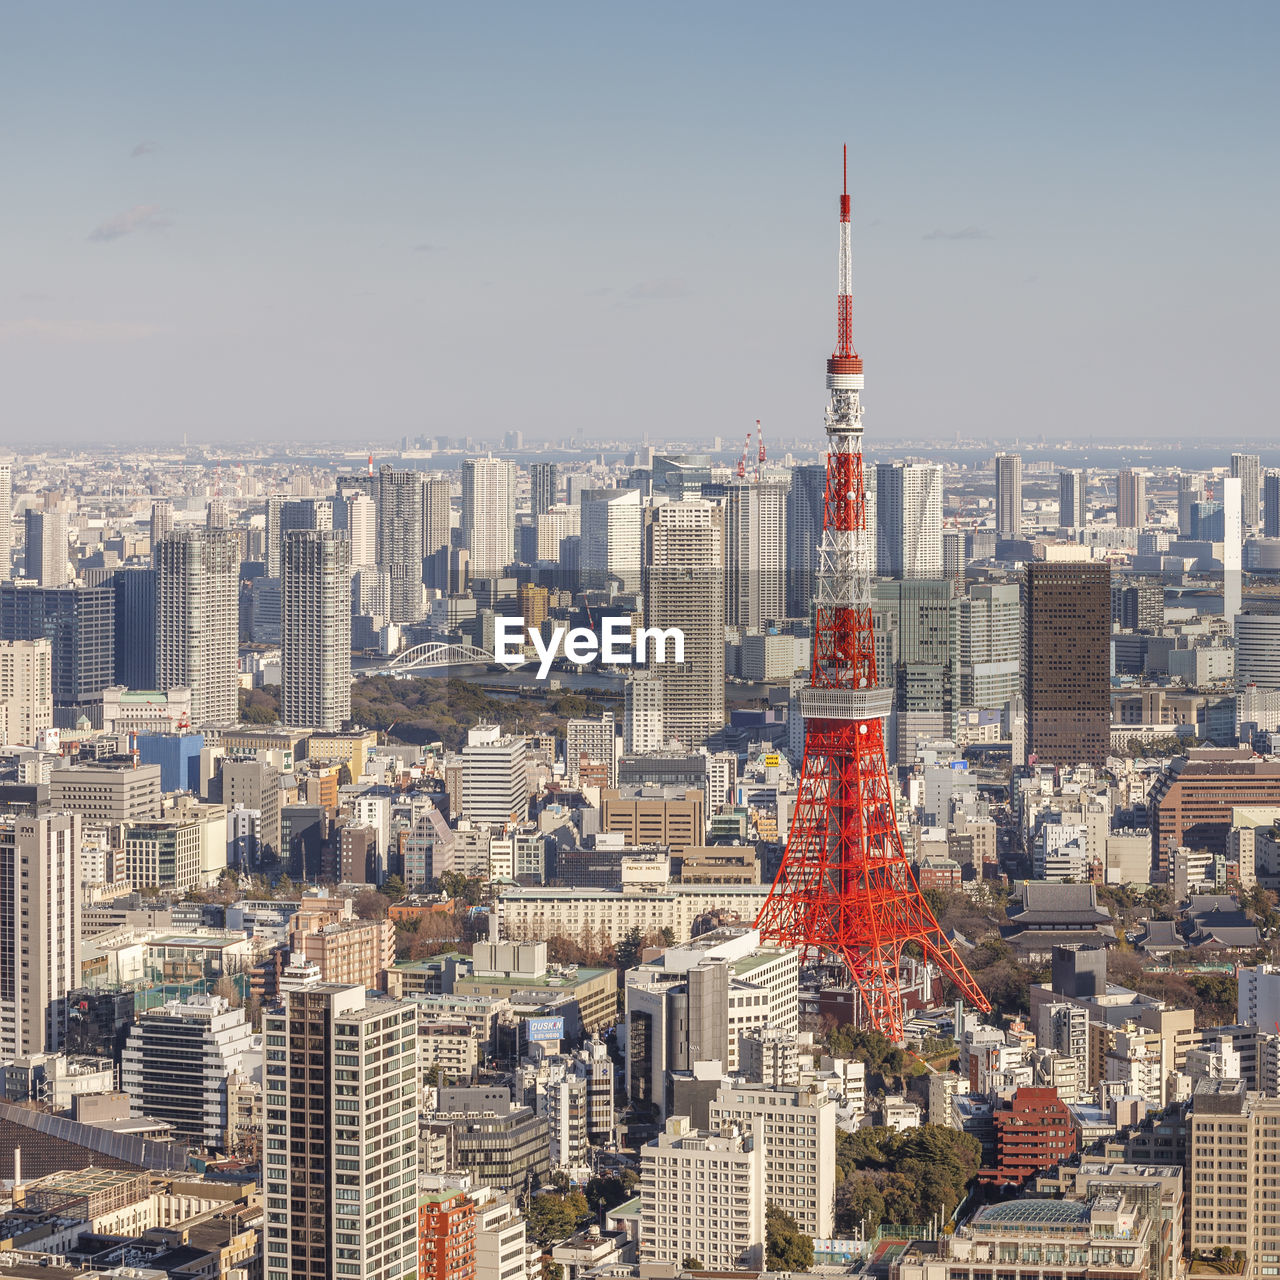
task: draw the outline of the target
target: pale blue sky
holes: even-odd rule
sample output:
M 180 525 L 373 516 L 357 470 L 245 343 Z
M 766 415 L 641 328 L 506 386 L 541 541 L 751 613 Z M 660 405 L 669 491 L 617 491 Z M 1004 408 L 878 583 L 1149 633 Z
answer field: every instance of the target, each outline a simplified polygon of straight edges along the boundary
M 1275 437 L 1271 369 L 1275 362 L 1278 8 L 1273 4 L 424 5 L 378 4 L 64 4 L 8 8 L 0 50 L 0 380 L 0 437 L 9 448 L 33 439 L 156 441 L 306 437 L 381 442 L 409 433 L 543 438 L 738 437 L 760 416 L 773 440 L 821 434 L 823 360 L 832 345 L 839 144 L 849 141 L 855 212 L 855 336 L 867 362 L 867 429 L 877 437 L 1222 436 L 1225 446 Z

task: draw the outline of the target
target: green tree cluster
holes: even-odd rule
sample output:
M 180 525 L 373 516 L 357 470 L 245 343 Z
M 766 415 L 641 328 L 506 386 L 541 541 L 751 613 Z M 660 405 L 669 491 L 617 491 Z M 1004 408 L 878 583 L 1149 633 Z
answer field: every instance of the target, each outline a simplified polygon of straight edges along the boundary
M 585 1194 L 578 1189 L 565 1192 L 545 1192 L 532 1197 L 526 1207 L 527 1230 L 531 1239 L 544 1248 L 568 1239 L 592 1216 Z
M 856 1232 L 863 1223 L 870 1232 L 884 1222 L 926 1224 L 939 1212 L 948 1219 L 962 1200 L 976 1176 L 981 1160 L 981 1146 L 975 1138 L 944 1126 L 924 1125 L 899 1133 L 884 1127 L 863 1128 L 853 1133 L 839 1132 L 837 1142 L 836 1231 L 841 1234 Z
M 794 1218 L 771 1201 L 766 1207 L 766 1268 L 776 1271 L 808 1271 L 813 1265 L 814 1257 L 813 1239 L 800 1231 Z

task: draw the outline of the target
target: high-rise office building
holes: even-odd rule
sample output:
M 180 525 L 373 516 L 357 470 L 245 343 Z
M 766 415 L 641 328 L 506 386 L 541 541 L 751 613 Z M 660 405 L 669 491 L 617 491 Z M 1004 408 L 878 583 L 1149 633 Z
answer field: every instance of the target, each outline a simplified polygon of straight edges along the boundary
M 504 734 L 497 725 L 482 725 L 469 730 L 467 743 L 463 750 L 461 815 L 477 823 L 504 823 L 522 821 L 528 816 L 529 796 L 525 738 Z
M 1078 468 L 1062 469 L 1059 474 L 1059 526 L 1066 528 L 1080 528 L 1086 524 L 1086 483 L 1084 471 Z
M 72 577 L 69 556 L 67 519 L 65 513 L 57 510 L 43 511 L 28 509 L 25 514 L 25 559 L 24 576 L 33 580 L 43 587 L 58 587 L 69 583 Z
M 422 472 L 399 470 L 385 464 L 378 473 L 378 567 L 389 574 L 391 596 L 388 620 L 396 623 L 419 622 L 423 616 L 423 595 L 424 477 Z
M 1023 575 L 1023 694 L 1027 715 L 1028 750 L 1044 762 L 1074 765 L 1081 762 L 1102 765 L 1110 748 L 1110 634 L 1111 602 L 1109 566 L 1083 562 L 1027 564 Z
M 959 602 L 960 699 L 962 707 L 994 710 L 1001 709 L 1021 690 L 1021 607 L 1019 587 L 1015 584 L 975 584 Z
M 220 529 L 229 527 L 230 520 L 226 500 L 219 496 L 214 496 L 208 502 L 206 508 L 206 527 Z
M 0 585 L 0 640 L 31 640 L 48 637 L 51 645 L 51 673 L 53 698 L 59 725 L 73 727 L 82 713 L 92 718 L 101 711 L 101 691 L 115 682 L 115 594 L 112 586 L 46 588 L 21 586 L 7 581 Z
M 1145 525 L 1147 512 L 1146 495 L 1146 477 L 1142 472 L 1126 468 L 1119 472 L 1117 478 L 1117 526 L 1123 528 L 1141 528 Z
M 787 616 L 802 618 L 809 617 L 813 593 L 813 581 L 822 529 L 826 474 L 826 465 L 820 463 L 797 466 L 792 471 L 790 488 L 787 497 Z
M 10 1062 L 17 1057 L 61 1050 L 67 1035 L 67 995 L 79 985 L 79 870 L 81 818 L 75 814 L 60 813 L 36 816 L 0 816 L 0 917 L 6 924 L 0 931 L 0 1061 Z
M 531 515 L 535 518 L 546 511 L 556 503 L 559 484 L 559 468 L 557 463 L 533 463 L 530 468 Z
M 351 546 L 344 532 L 329 530 L 293 531 L 284 538 L 281 604 L 281 713 L 284 724 L 336 731 L 351 717 Z
M 0 708 L 3 712 L 0 734 L 5 745 L 35 746 L 40 732 L 53 726 L 53 708 L 51 666 L 51 642 L 46 638 L 28 640 L 0 641 Z
M 3 457 L 0 461 L 0 580 L 10 578 L 12 570 L 12 545 L 13 541 L 12 518 L 12 481 L 13 459 Z
M 1226 477 L 1222 482 L 1223 531 L 1222 541 L 1223 585 L 1223 615 L 1230 627 L 1231 621 L 1242 609 L 1242 566 L 1244 533 L 1242 521 L 1243 501 L 1243 480 L 1238 477 Z
M 580 505 L 580 523 L 581 537 L 580 568 L 582 585 L 594 589 L 607 589 L 612 582 L 622 591 L 638 590 L 641 582 L 642 536 L 643 521 L 640 491 L 636 489 L 606 489 L 584 491 Z
M 1249 611 L 1237 613 L 1234 619 L 1235 657 L 1235 687 L 1242 689 L 1252 684 L 1260 688 L 1280 690 L 1280 616 Z
M 877 572 L 896 579 L 937 579 L 943 577 L 942 554 L 942 467 L 932 464 L 881 464 L 876 467 L 876 511 L 875 516 Z
M 761 631 L 786 617 L 786 507 L 787 485 L 781 482 L 756 481 L 729 485 L 725 500 L 725 623 L 746 630 Z
M 156 688 L 156 613 L 155 572 L 154 568 L 129 566 L 117 570 L 113 576 L 115 653 L 114 683 L 135 690 L 150 690 Z
M 944 530 L 942 534 L 942 576 L 955 582 L 957 590 L 963 590 L 968 559 L 966 552 L 966 536 L 963 530 Z
M 285 993 L 281 1007 L 264 1015 L 263 1179 L 265 1202 L 264 1280 L 335 1280 L 349 1276 L 380 1280 L 417 1277 L 418 1115 L 417 1012 L 412 1003 L 371 996 L 362 987 L 315 982 Z M 305 1073 L 289 1065 L 303 1055 Z
M 515 466 L 511 461 L 488 458 L 464 460 L 462 471 L 462 542 L 469 552 L 472 578 L 500 577 L 515 556 L 515 503 L 516 489 Z
M 1269 538 L 1280 538 L 1280 471 L 1268 470 L 1263 478 L 1262 491 L 1263 536 Z
M 255 1035 L 243 1008 L 231 1009 L 227 999 L 211 994 L 195 994 L 184 1000 L 177 997 L 146 1011 L 132 1023 L 121 1055 L 120 1086 L 130 1099 L 130 1110 L 135 1115 L 151 1117 L 170 1125 L 176 1139 L 214 1150 L 225 1150 L 229 1128 L 228 1080 L 245 1066 L 245 1056 L 253 1051 Z
M 202 529 L 181 530 L 160 541 L 152 552 L 156 576 L 156 684 L 159 689 L 191 688 L 193 723 L 234 723 L 238 717 L 238 674 L 240 542 L 234 531 Z
M 995 508 L 997 537 L 1002 540 L 1017 539 L 1021 537 L 1022 529 L 1022 460 L 1020 454 L 1000 453 L 995 457 L 995 481 L 996 489 Z
M 663 684 L 663 716 L 666 736 L 693 750 L 725 724 L 723 576 L 723 512 L 705 499 L 686 499 L 657 506 L 648 533 L 646 619 L 648 628 L 679 628 L 684 637 L 683 661 L 675 662 L 671 639 L 661 662 L 650 652 L 651 667 Z
M 1259 455 L 1239 453 L 1232 453 L 1231 458 L 1231 476 L 1241 481 L 1242 530 L 1246 537 L 1256 533 L 1259 525 L 1259 504 L 1261 493 L 1261 459 Z
M 1204 496 L 1203 478 L 1199 475 L 1192 473 L 1180 473 L 1178 477 L 1178 533 L 1180 538 L 1194 538 L 1193 525 L 1193 508 Z
M 893 684 L 896 690 L 894 711 L 888 726 L 892 755 L 901 765 L 914 763 L 920 742 L 957 737 L 961 692 L 959 656 L 959 601 L 951 579 L 878 580 L 873 586 L 873 622 L 887 623 L 893 632 L 892 657 L 881 661 L 880 639 L 877 635 L 877 669 L 881 685 Z

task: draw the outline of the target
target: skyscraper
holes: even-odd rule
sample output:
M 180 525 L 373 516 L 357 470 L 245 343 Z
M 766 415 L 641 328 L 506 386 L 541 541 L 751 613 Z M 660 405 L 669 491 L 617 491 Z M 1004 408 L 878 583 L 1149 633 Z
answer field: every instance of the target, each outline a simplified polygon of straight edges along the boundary
M 12 458 L 0 459 L 0 580 L 10 578 L 12 569 L 12 544 L 13 540 L 12 521 Z
M 470 554 L 471 577 L 476 578 L 500 577 L 515 556 L 515 466 L 511 461 L 489 458 L 464 460 L 462 471 L 462 542 Z
M 1180 538 L 1194 538 L 1193 525 L 1193 508 L 1203 497 L 1203 482 L 1201 476 L 1193 473 L 1180 473 L 1178 477 L 1178 533 Z
M 1223 548 L 1224 597 L 1223 612 L 1229 628 L 1242 607 L 1243 505 L 1243 480 L 1238 477 L 1226 477 L 1222 482 Z
M 530 466 L 531 488 L 531 514 L 535 518 L 549 509 L 557 500 L 559 476 L 559 466 L 555 463 L 535 463 Z
M 24 577 L 35 580 L 41 587 L 58 587 L 71 582 L 66 514 L 61 511 L 39 511 L 29 508 L 25 514 L 25 560 Z
M 942 467 L 931 464 L 881 464 L 876 466 L 876 522 L 877 570 L 881 575 L 898 579 L 937 579 L 942 577 Z
M 337 1280 L 348 1275 L 393 1280 L 417 1276 L 418 1074 L 416 1011 L 413 1004 L 369 995 L 362 987 L 316 982 L 284 993 L 281 1007 L 265 1013 L 264 1166 L 265 1215 L 264 1280 Z M 303 1055 L 305 1073 L 289 1065 Z
M 0 917 L 6 924 L 0 931 L 0 1060 L 10 1061 L 19 1056 L 59 1051 L 67 1034 L 67 994 L 80 984 L 78 869 L 81 818 L 77 813 L 34 816 L 0 816 Z
M 1141 529 L 1145 525 L 1147 512 L 1146 495 L 1146 478 L 1143 473 L 1132 469 L 1122 469 L 1117 475 L 1117 527 Z
M 606 589 L 612 581 L 622 591 L 638 590 L 641 582 L 642 532 L 641 494 L 637 489 L 603 489 L 584 492 L 581 502 L 581 543 L 580 566 L 583 586 L 595 589 Z
M 995 466 L 996 497 L 995 504 L 997 537 L 1002 540 L 1017 539 L 1021 537 L 1022 529 L 1022 460 L 1019 454 L 1001 453 L 996 455 Z
M 1259 524 L 1259 506 L 1261 479 L 1261 460 L 1259 455 L 1235 453 L 1231 455 L 1231 476 L 1241 481 L 1241 495 L 1242 527 L 1244 535 L 1248 536 L 1256 532 Z
M 426 480 L 424 515 L 424 556 L 430 556 L 450 546 L 451 512 L 450 481 L 442 477 L 433 477 Z
M 419 471 L 397 470 L 385 464 L 378 473 L 378 568 L 389 573 L 391 594 L 389 622 L 400 623 L 421 621 L 423 615 L 423 522 L 424 476 Z
M 787 484 L 770 481 L 731 484 L 727 489 L 725 504 L 725 548 L 726 624 L 759 632 L 786 617 L 786 506 Z
M 352 572 L 375 569 L 377 562 L 377 513 L 375 500 L 366 493 L 355 491 L 349 491 L 335 503 L 334 520 L 335 527 L 343 529 L 347 534 L 351 549 L 351 564 Z
M 53 704 L 51 680 L 51 642 L 46 638 L 28 640 L 0 641 L 0 708 L 3 712 L 0 722 L 0 736 L 5 744 L 35 746 L 38 735 L 53 725 Z
M 100 708 L 102 690 L 115 682 L 115 600 L 113 586 L 67 586 L 51 589 L 23 586 L 7 582 L 0 585 L 0 640 L 25 640 L 47 638 L 51 641 L 52 693 L 61 726 L 73 726 L 81 714 L 94 715 Z
M 628 753 L 647 753 L 661 750 L 665 740 L 663 725 L 663 685 L 654 671 L 640 671 L 626 680 L 624 693 L 623 752 Z
M 813 580 L 817 562 L 817 550 L 822 531 L 826 469 L 824 464 L 800 465 L 792 469 L 791 484 L 787 499 L 787 612 L 789 617 L 805 618 L 809 616 L 813 592 Z
M 167 536 L 173 531 L 174 525 L 173 503 L 167 499 L 157 499 L 152 502 L 150 517 L 150 539 L 153 546 L 162 538 Z
M 156 688 L 156 577 L 154 568 L 129 566 L 117 570 L 113 577 L 115 613 L 115 660 L 114 683 L 135 690 L 150 690 Z
M 663 662 L 654 662 L 652 667 L 663 684 L 663 713 L 665 734 L 691 750 L 724 726 L 724 677 L 723 512 L 704 499 L 686 499 L 657 506 L 649 531 L 648 576 L 646 595 L 646 621 L 649 628 L 679 628 L 684 635 L 683 662 L 675 662 L 670 642 Z
M 1111 604 L 1109 567 L 1088 562 L 1027 564 L 1023 575 L 1023 688 L 1027 719 L 1028 749 L 1043 762 L 1073 765 L 1082 762 L 1102 765 L 1110 748 L 1110 632 Z
M 1086 524 L 1086 507 L 1085 503 L 1086 485 L 1084 472 L 1078 468 L 1060 470 L 1059 477 L 1059 526 L 1067 528 L 1080 528 Z
M 281 715 L 286 725 L 337 731 L 351 715 L 351 546 L 344 532 L 331 530 L 291 531 L 284 540 L 281 605 Z
M 238 717 L 238 672 L 240 543 L 233 530 L 201 529 L 180 530 L 161 540 L 152 552 L 156 576 L 156 685 L 160 690 L 188 686 L 192 694 L 192 718 L 195 723 L 234 723 Z
M 1280 471 L 1268 470 L 1265 475 L 1262 486 L 1263 526 L 1263 536 L 1270 538 L 1280 538 Z
M 959 640 L 961 703 L 964 708 L 999 710 L 1021 690 L 1021 608 L 1019 587 L 1015 584 L 975 584 L 960 601 Z

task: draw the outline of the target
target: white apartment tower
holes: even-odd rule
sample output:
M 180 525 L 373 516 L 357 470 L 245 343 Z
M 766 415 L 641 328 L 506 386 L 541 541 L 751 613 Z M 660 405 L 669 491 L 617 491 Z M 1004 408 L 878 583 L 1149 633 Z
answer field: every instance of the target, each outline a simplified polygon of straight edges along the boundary
M 726 624 L 754 631 L 761 631 L 786 617 L 786 550 L 787 528 L 786 502 L 788 485 L 782 482 L 758 481 L 729 485 L 725 502 L 725 550 Z
M 1146 522 L 1147 509 L 1146 490 L 1146 475 L 1140 471 L 1126 468 L 1119 472 L 1117 478 L 1117 527 L 1142 529 Z
M 418 1090 L 417 1014 L 411 1003 L 368 995 L 360 986 L 317 982 L 285 993 L 283 1005 L 264 1016 L 263 1182 L 265 1203 L 264 1280 L 331 1280 L 352 1275 L 367 1280 L 403 1280 L 417 1276 Z
M 921 578 L 934 579 L 943 577 L 942 544 L 942 467 L 932 464 L 879 464 L 876 469 L 876 556 L 878 574 L 899 579 Z
M 156 681 L 161 691 L 184 686 L 191 689 L 193 723 L 234 723 L 238 717 L 238 676 L 240 541 L 234 531 L 202 528 L 178 531 L 161 540 L 152 550 L 156 582 Z
M 7 926 L 0 930 L 0 1061 L 11 1061 L 18 1056 L 58 1051 L 64 1047 L 67 1028 L 66 997 L 80 982 L 78 869 L 81 823 L 80 815 L 61 813 L 32 817 L 7 815 L 0 818 L 0 917 Z
M 1020 538 L 1022 529 L 1022 460 L 1019 454 L 996 454 L 995 467 L 996 497 L 995 501 L 997 538 L 1004 540 Z
M 1241 481 L 1241 504 L 1243 533 L 1248 536 L 1258 532 L 1261 489 L 1261 459 L 1259 455 L 1233 453 L 1231 457 L 1230 476 Z
M 13 460 L 9 458 L 0 459 L 0 579 L 11 578 L 13 533 L 12 528 L 12 480 Z
M 625 753 L 647 753 L 661 750 L 665 740 L 663 714 L 663 684 L 654 672 L 642 671 L 627 679 L 624 692 L 624 716 L 623 749 Z
M 424 478 L 422 472 L 396 469 L 384 464 L 378 476 L 378 567 L 389 574 L 391 596 L 388 620 L 395 623 L 415 622 L 422 620 L 424 607 L 423 580 L 423 518 Z
M 433 477 L 426 480 L 424 494 L 424 556 L 430 556 L 450 545 L 451 513 L 450 481 L 442 477 Z
M 370 495 L 362 492 L 349 493 L 345 500 L 346 514 L 346 528 L 351 548 L 351 572 L 374 569 L 377 562 L 377 523 L 376 504 Z
M 53 725 L 53 704 L 51 674 L 51 641 L 45 637 L 37 640 L 0 642 L 0 740 L 6 745 L 35 746 L 39 734 Z
M 617 740 L 614 712 L 606 712 L 599 718 L 581 718 L 568 720 L 566 726 L 566 780 L 572 784 L 578 782 L 580 761 L 584 755 L 589 761 L 606 764 L 608 769 L 607 787 L 612 788 L 617 785 Z
M 281 716 L 286 725 L 336 731 L 351 717 L 351 545 L 344 533 L 330 529 L 292 532 L 285 537 L 282 560 L 281 627 Z
M 462 471 L 462 527 L 463 543 L 469 553 L 471 578 L 491 578 L 503 575 L 515 552 L 515 519 L 516 475 L 514 462 L 490 458 L 464 460 Z
M 732 1126 L 717 1134 L 694 1130 L 686 1116 L 672 1116 L 666 1122 L 665 1131 L 642 1149 L 640 1262 L 682 1269 L 686 1259 L 695 1258 L 709 1271 L 729 1272 L 740 1269 L 758 1269 L 763 1265 L 765 1188 L 763 1145 L 756 1136 Z
M 25 576 L 36 581 L 42 588 L 59 587 L 69 584 L 72 576 L 69 560 L 68 529 L 66 514 L 59 510 L 42 511 L 28 509 L 25 514 Z
M 651 629 L 678 628 L 684 636 L 683 661 L 674 662 L 672 642 L 666 645 L 665 661 L 657 662 L 650 653 L 651 667 L 663 684 L 663 719 L 666 736 L 691 750 L 724 726 L 724 571 L 722 510 L 704 499 L 687 499 L 655 507 L 649 532 L 648 577 L 646 596 L 646 626 Z

